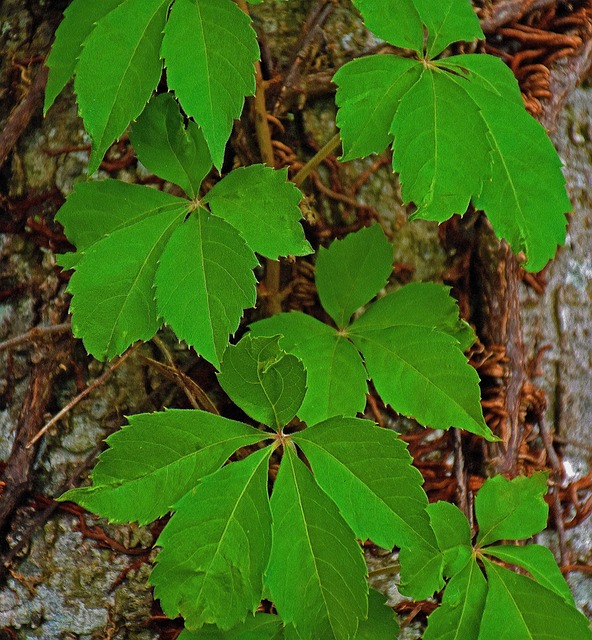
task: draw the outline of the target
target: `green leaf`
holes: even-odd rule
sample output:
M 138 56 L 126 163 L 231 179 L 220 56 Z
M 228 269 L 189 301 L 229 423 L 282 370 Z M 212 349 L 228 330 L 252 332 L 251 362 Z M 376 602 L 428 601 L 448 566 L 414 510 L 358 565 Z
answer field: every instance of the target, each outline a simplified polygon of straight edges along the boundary
M 443 573 L 444 557 L 440 550 L 431 545 L 426 544 L 423 540 L 419 539 L 411 547 L 402 547 L 399 554 L 399 559 L 401 574 L 401 582 L 398 589 L 401 593 L 418 601 L 431 597 L 434 593 L 441 590 L 444 585 Z
M 499 640 L 506 637 L 516 640 L 590 640 L 592 635 L 587 618 L 574 608 L 568 605 L 562 597 L 540 585 L 531 579 L 498 566 L 485 559 L 489 588 L 479 636 L 479 640 Z
M 170 511 L 171 507 L 202 478 L 217 470 L 237 449 L 269 438 L 270 434 L 264 434 L 246 425 L 201 411 L 187 410 L 171 410 L 152 414 L 141 414 L 129 417 L 129 424 L 106 439 L 109 449 L 102 453 L 92 473 L 93 486 L 68 491 L 59 499 L 74 501 L 89 510 L 117 523 L 135 521 L 145 525 Z
M 480 489 L 475 500 L 475 512 L 479 526 L 478 543 L 480 547 L 501 540 L 517 540 L 529 538 L 546 528 L 548 516 L 548 506 L 543 498 L 547 492 L 547 473 L 536 473 L 529 477 L 519 476 L 509 481 L 502 474 L 488 479 Z
M 280 342 L 281 348 L 301 359 L 307 374 L 307 389 L 304 401 L 297 415 L 304 422 L 311 425 L 336 415 L 353 416 L 364 410 L 366 403 L 367 381 L 367 373 L 357 350 L 349 340 L 340 334 L 333 328 L 312 317 L 299 312 L 279 314 L 250 325 L 251 332 L 256 336 L 282 335 Z
M 333 77 L 333 81 L 337 86 L 336 102 L 338 106 L 337 120 L 343 147 L 342 162 L 376 153 L 382 152 L 392 141 L 391 124 L 401 99 L 420 77 L 423 66 L 415 60 L 389 55 L 373 55 L 354 60 L 341 67 Z
M 88 169 L 89 175 L 95 172 L 108 148 L 125 130 L 130 122 L 140 115 L 159 81 L 162 69 L 160 51 L 167 10 L 171 0 L 126 0 L 102 18 L 86 40 L 75 73 L 75 86 L 80 114 L 93 143 Z
M 358 349 L 363 353 L 368 371 L 381 398 L 398 412 L 413 417 L 422 424 L 434 428 L 446 429 L 452 426 L 470 431 L 491 440 L 496 439 L 484 422 L 480 402 L 479 378 L 475 370 L 469 365 L 456 340 L 445 333 L 422 326 L 401 326 L 386 330 L 366 330 L 354 323 L 349 332 Z
M 355 311 L 370 301 L 387 282 L 392 271 L 393 247 L 378 224 L 349 235 L 344 239 L 334 241 L 328 249 L 320 248 L 317 259 L 316 272 L 316 284 L 322 305 L 335 321 L 339 328 L 344 328 Z
M 199 128 L 194 122 L 189 121 L 186 128 L 176 100 L 171 94 L 164 93 L 151 100 L 132 129 L 130 139 L 139 159 L 149 171 L 181 187 L 189 197 L 195 198 L 198 194 L 201 183 L 212 167 L 212 163 L 207 145 Z
M 395 46 L 412 49 L 418 52 L 422 52 L 424 45 L 424 34 L 422 22 L 417 9 L 415 0 L 398 0 L 395 12 L 391 0 L 354 0 L 354 4 L 363 15 L 365 25 L 380 38 L 389 42 Z
M 295 416 L 303 401 L 306 391 L 306 373 L 303 365 L 299 359 L 282 351 L 279 346 L 279 336 L 253 338 L 249 333 L 237 344 L 226 349 L 218 378 L 220 384 L 233 401 L 255 420 L 280 430 Z
M 158 310 L 180 339 L 184 340 L 201 355 L 217 367 L 228 342 L 228 335 L 236 331 L 245 308 L 254 306 L 256 301 L 255 278 L 252 270 L 257 264 L 257 260 L 236 230 L 226 222 L 199 209 L 185 221 L 173 234 L 162 255 L 156 278 Z
M 415 217 L 442 222 L 455 214 L 464 214 L 472 198 L 482 192 L 483 182 L 489 178 L 490 153 L 486 127 L 479 115 L 479 108 L 469 100 L 454 80 L 451 74 L 427 68 L 417 83 L 405 94 L 393 119 L 391 131 L 394 137 L 393 169 L 399 172 L 402 185 L 402 195 L 405 202 L 413 201 L 417 206 Z
M 427 29 L 428 35 L 426 47 L 427 58 L 435 57 L 451 44 L 458 41 L 465 41 L 469 42 L 475 39 L 484 39 L 484 35 L 481 29 L 479 21 L 470 0 L 439 0 L 435 2 L 431 0 L 412 0 L 420 17 Z
M 471 535 L 470 525 L 465 515 L 455 505 L 442 501 L 428 505 L 427 509 L 432 527 L 440 549 L 444 555 L 444 575 L 452 576 L 460 572 L 472 556 Z
M 240 116 L 246 96 L 255 94 L 254 62 L 260 58 L 256 34 L 250 25 L 250 18 L 231 0 L 175 0 L 166 27 L 162 50 L 166 65 L 168 85 L 175 93 L 185 112 L 201 126 L 215 166 L 220 169 L 223 163 L 225 146 L 231 133 L 234 119 Z
M 214 626 L 206 626 L 198 631 L 190 631 L 186 629 L 179 635 L 178 640 L 281 640 L 283 637 L 283 628 L 281 619 L 276 615 L 262 613 L 258 613 L 253 617 L 247 617 L 244 623 L 237 626 L 228 631 L 224 631 Z
M 487 583 L 476 561 L 473 559 L 465 566 L 463 570 L 452 578 L 448 584 L 443 596 L 442 605 L 431 614 L 428 619 L 428 625 L 423 637 L 424 640 L 475 640 L 478 636 L 487 594 Z M 498 617 L 504 617 L 502 611 L 498 611 Z M 514 636 L 508 636 L 514 640 Z
M 273 451 L 269 446 L 239 462 L 232 463 L 205 478 L 175 506 L 177 510 L 158 539 L 157 545 L 162 547 L 150 578 L 165 613 L 172 618 L 183 615 L 187 629 L 198 629 L 208 622 L 226 630 L 245 620 L 248 611 L 254 612 L 260 603 L 264 570 L 268 562 L 271 543 L 271 515 L 267 490 L 269 457 Z
M 450 288 L 434 283 L 410 283 L 374 302 L 356 322 L 356 328 L 366 331 L 383 330 L 398 326 L 421 326 L 438 330 L 455 337 L 460 343 L 460 348 L 464 351 L 473 344 L 476 338 L 474 333 L 470 326 L 459 318 L 459 312 L 457 302 L 450 294 Z
M 451 78 L 466 94 L 465 100 L 472 101 L 487 129 L 492 163 L 491 180 L 485 181 L 482 192 L 474 198 L 475 206 L 484 210 L 491 222 L 497 236 L 506 239 L 511 245 L 514 252 L 523 251 L 527 257 L 525 268 L 530 271 L 539 271 L 555 254 L 557 246 L 564 243 L 567 222 L 564 214 L 572 209 L 565 188 L 565 180 L 561 171 L 561 162 L 543 127 L 526 112 L 523 106 L 515 101 L 515 90 L 513 85 L 506 94 L 499 96 L 478 77 L 476 82 L 470 73 L 468 78 L 451 74 Z M 462 65 L 462 55 L 456 58 L 457 65 Z
M 556 562 L 554 555 L 548 548 L 535 544 L 530 544 L 525 546 L 517 546 L 503 545 L 485 548 L 483 553 L 527 570 L 538 583 L 561 596 L 567 603 L 575 607 L 573 596 Z
M 367 616 L 367 598 L 366 567 L 361 550 L 350 530 L 339 514 L 336 506 L 318 486 L 310 472 L 293 451 L 290 446 L 286 446 L 271 498 L 273 521 L 273 543 L 266 579 L 267 589 L 284 623 L 294 623 L 302 640 L 349 640 L 354 639 L 359 620 Z
M 78 252 L 62 255 L 60 265 L 67 269 L 75 267 L 82 255 L 102 239 L 116 231 L 133 225 L 151 216 L 165 211 L 186 209 L 189 203 L 185 200 L 157 190 L 138 185 L 129 184 L 118 180 L 105 180 L 97 182 L 78 182 L 56 215 L 56 220 L 62 224 L 69 241 L 76 246 Z
M 316 481 L 339 508 L 341 514 L 358 538 L 364 540 L 369 539 L 387 550 L 395 546 L 412 546 L 420 539 L 437 549 L 437 545 L 426 510 L 428 498 L 422 488 L 423 479 L 420 473 L 414 468 L 405 443 L 398 439 L 396 433 L 376 426 L 371 422 L 354 418 L 332 418 L 295 435 L 293 439 L 304 452 L 311 465 Z
M 49 74 L 45 92 L 44 113 L 45 115 L 67 83 L 72 77 L 85 40 L 90 34 L 99 20 L 121 4 L 125 0 L 106 0 L 90 3 L 86 0 L 75 0 L 64 10 L 64 17 L 55 34 L 55 39 L 45 65 L 49 66 Z
M 355 640 L 392 640 L 398 636 L 399 630 L 399 626 L 394 617 L 393 611 L 388 605 L 384 596 L 374 589 L 370 589 L 368 601 L 368 619 L 360 622 Z
M 147 216 L 140 216 L 138 221 L 116 230 L 85 250 L 70 281 L 68 290 L 73 296 L 70 307 L 73 335 L 82 338 L 87 351 L 99 360 L 110 359 L 121 353 L 137 340 L 149 340 L 160 327 L 161 321 L 157 312 L 153 286 L 158 262 L 174 230 L 181 224 L 186 211 L 186 205 L 174 205 Z
M 277 259 L 281 255 L 304 255 L 312 253 L 312 248 L 305 238 L 301 223 L 302 215 L 298 205 L 303 195 L 293 183 L 287 181 L 287 170 L 275 170 L 260 164 L 234 170 L 210 190 L 204 199 L 209 205 L 212 213 L 226 220 L 239 230 L 252 250 L 268 258 Z

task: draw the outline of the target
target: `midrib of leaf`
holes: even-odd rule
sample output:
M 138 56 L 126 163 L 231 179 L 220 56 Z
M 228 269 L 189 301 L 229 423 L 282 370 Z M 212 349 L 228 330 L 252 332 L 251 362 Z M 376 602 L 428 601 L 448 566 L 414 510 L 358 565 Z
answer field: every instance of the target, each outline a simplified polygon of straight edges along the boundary
M 172 227 L 178 224 L 179 218 L 186 213 L 185 208 L 166 228 L 161 234 L 151 248 L 136 275 L 130 288 L 128 293 L 124 296 L 124 301 L 120 308 L 119 312 L 113 324 L 105 352 L 109 354 L 114 337 L 116 328 L 119 324 L 120 319 L 131 295 L 140 277 L 143 273 L 152 256 L 163 237 L 167 234 Z
M 189 173 L 186 171 L 185 166 L 179 159 L 171 140 L 169 133 L 169 127 L 167 126 L 168 114 L 165 117 L 165 131 L 166 141 L 176 164 L 185 176 L 187 184 L 191 191 L 191 196 L 193 197 L 197 195 L 192 183 Z M 186 130 L 181 122 L 182 136 L 194 146 L 193 140 L 190 136 L 187 128 Z
M 470 562 L 470 573 L 467 580 L 467 597 L 464 598 L 461 611 L 461 614 L 459 618 L 459 623 L 451 640 L 467 640 L 463 638 L 459 638 L 459 634 L 467 609 L 468 599 L 468 595 L 471 584 L 473 574 L 475 570 L 480 571 L 479 567 L 473 558 Z
M 526 622 L 515 600 L 511 591 L 507 587 L 505 583 L 498 573 L 497 574 L 496 564 L 490 561 L 485 561 L 487 567 L 491 566 L 492 569 L 497 576 L 499 582 L 503 587 L 505 591 L 508 595 L 513 605 L 515 610 L 523 625 L 524 629 L 527 633 L 529 638 L 532 640 L 536 640 L 532 635 Z
M 264 383 L 264 378 L 261 374 L 259 367 L 259 362 L 257 359 L 257 369 L 256 367 L 257 374 L 257 378 L 259 381 L 260 386 L 273 412 L 274 418 L 275 423 L 278 431 L 282 428 L 276 408 L 275 404 L 272 400 L 267 391 L 266 387 Z M 283 379 L 280 375 L 280 380 L 283 387 Z M 280 395 L 281 398 L 281 392 Z
M 208 575 L 213 564 L 220 552 L 224 539 L 233 520 L 239 505 L 241 502 L 254 477 L 259 470 L 262 464 L 268 463 L 269 457 L 273 451 L 268 447 L 267 455 L 263 456 L 261 460 L 256 466 L 250 475 L 237 499 L 221 535 L 215 551 L 206 570 L 204 572 L 204 576 L 200 587 L 199 592 L 196 596 L 196 601 L 199 602 L 201 598 Z
M 435 387 L 437 389 L 467 416 L 474 423 L 476 423 L 475 419 L 467 412 L 465 408 L 446 392 L 434 383 L 430 378 L 426 377 L 424 373 L 420 371 L 411 363 L 403 358 L 395 352 L 381 343 L 375 340 L 372 340 L 367 333 L 362 334 L 358 334 L 359 337 L 378 346 L 386 351 L 390 354 L 397 360 L 404 363 L 416 372 L 420 377 L 428 382 L 431 387 Z M 446 334 L 436 330 L 432 329 L 433 332 L 450 337 Z
M 334 627 L 332 617 L 329 613 L 329 606 L 325 594 L 325 590 L 322 584 L 316 557 L 311 540 L 303 506 L 302 498 L 293 463 L 292 453 L 287 453 L 287 457 L 291 468 L 294 485 L 298 499 L 298 504 L 300 513 L 306 536 L 306 539 L 313 562 L 315 574 L 329 623 L 333 632 L 334 637 L 338 638 L 338 636 Z M 344 581 L 348 589 L 352 593 L 348 583 Z
M 389 505 L 385 502 L 383 498 L 374 492 L 368 485 L 364 483 L 362 479 L 325 448 L 310 440 L 305 440 L 306 444 L 314 446 L 328 456 L 350 475 L 354 477 L 357 481 L 371 492 L 389 512 L 393 514 L 398 521 L 403 525 L 406 531 L 411 532 L 412 535 L 420 537 L 432 549 L 438 552 L 440 551 L 428 540 L 421 534 L 420 534 L 407 524 L 398 514 L 393 511 Z M 294 440 L 298 441 L 297 436 Z
M 498 521 L 491 526 L 480 539 L 478 545 L 487 545 L 491 544 L 496 541 L 486 541 L 488 537 L 492 531 L 500 526 L 508 519 L 514 515 L 516 511 L 516 506 L 509 512 L 505 513 L 503 517 Z
M 155 20 L 155 16 L 160 12 L 163 5 L 166 2 L 171 0 L 163 0 L 154 11 L 142 32 L 141 31 L 141 36 L 138 40 L 128 64 L 123 73 L 117 88 L 117 91 L 113 93 L 113 99 L 110 106 L 108 119 L 103 129 L 103 135 L 101 138 L 99 146 L 103 146 L 106 133 L 111 122 L 114 106 L 118 100 L 120 94 L 121 88 L 123 85 L 133 61 L 137 53 L 137 51 L 146 33 L 152 25 L 153 21 Z
M 211 80 L 210 73 L 210 64 L 208 56 L 208 50 L 206 45 L 206 41 L 204 27 L 204 19 L 199 2 L 194 2 L 199 21 L 200 33 L 200 43 L 202 46 L 204 57 L 204 62 L 206 70 L 206 84 L 210 115 L 210 120 L 213 120 L 214 108 L 210 80 Z
M 428 53 L 428 57 L 432 57 L 431 56 L 438 38 L 442 32 L 450 15 L 452 8 L 452 3 L 451 3 L 447 12 L 444 18 L 441 23 L 441 28 L 434 33 L 434 38 L 432 44 Z
M 437 94 L 433 74 L 432 72 L 429 75 L 433 95 L 434 117 L 433 119 L 434 123 L 434 172 L 429 193 L 430 195 L 430 200 L 433 200 L 433 195 L 435 188 L 437 171 L 438 169 L 438 130 L 438 121 Z

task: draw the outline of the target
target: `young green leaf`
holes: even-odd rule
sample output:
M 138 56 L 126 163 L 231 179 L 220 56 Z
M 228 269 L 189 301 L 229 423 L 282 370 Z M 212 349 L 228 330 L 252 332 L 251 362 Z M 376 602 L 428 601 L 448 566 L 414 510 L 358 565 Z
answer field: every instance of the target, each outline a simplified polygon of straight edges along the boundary
M 302 640 L 353 640 L 359 621 L 367 616 L 367 597 L 366 568 L 361 550 L 349 528 L 340 516 L 336 506 L 315 482 L 312 475 L 290 446 L 286 446 L 271 498 L 273 518 L 273 539 L 271 555 L 266 577 L 267 590 L 284 622 L 294 624 Z
M 510 480 L 500 475 L 490 478 L 478 492 L 475 502 L 475 510 L 480 529 L 477 540 L 480 547 L 505 539 L 514 540 L 527 539 L 546 528 L 548 513 L 548 506 L 543 498 L 547 492 L 547 473 L 536 473 L 529 477 L 520 476 Z
M 412 49 L 421 54 L 424 47 L 424 34 L 423 25 L 417 9 L 415 0 L 399 0 L 395 12 L 391 0 L 354 0 L 354 4 L 363 15 L 365 25 L 380 38 L 389 42 L 395 46 Z
M 411 546 L 401 548 L 399 555 L 401 582 L 398 589 L 402 594 L 417 600 L 423 600 L 432 596 L 436 592 L 441 590 L 444 585 L 443 571 L 444 563 L 444 556 L 441 551 L 432 545 L 419 539 Z
M 171 10 L 165 31 L 162 52 L 166 64 L 168 85 L 174 91 L 186 114 L 193 118 L 201 126 L 215 166 L 220 169 L 223 163 L 225 146 L 231 133 L 234 119 L 239 117 L 243 107 L 245 97 L 255 93 L 255 73 L 254 62 L 260 58 L 256 34 L 250 24 L 250 20 L 232 0 L 176 0 Z
M 392 271 L 393 247 L 378 224 L 348 235 L 345 239 L 334 241 L 328 249 L 319 248 L 316 269 L 316 283 L 322 305 L 335 321 L 340 330 L 347 326 L 353 313 L 368 302 L 385 286 Z
M 302 216 L 299 206 L 302 194 L 296 186 L 287 180 L 287 170 L 275 170 L 260 164 L 234 170 L 212 188 L 203 200 L 208 203 L 213 214 L 223 218 L 239 230 L 252 250 L 268 258 L 277 259 L 281 255 L 306 255 L 312 252 L 312 248 L 306 240 L 300 223 Z
M 78 182 L 56 215 L 56 220 L 62 224 L 69 241 L 76 246 L 78 252 L 61 255 L 60 265 L 67 269 L 74 268 L 83 254 L 100 241 L 116 231 L 133 225 L 158 213 L 174 210 L 182 211 L 187 209 L 188 201 L 157 190 L 116 180 L 105 180 L 96 182 Z
M 548 548 L 535 544 L 530 544 L 525 546 L 500 545 L 483 549 L 483 553 L 508 563 L 521 567 L 530 573 L 533 578 L 540 584 L 561 596 L 567 603 L 575 607 L 573 596 L 557 564 L 552 552 Z
M 159 259 L 175 229 L 181 225 L 187 207 L 175 206 L 155 213 L 111 233 L 85 250 L 70 281 L 68 291 L 74 295 L 70 307 L 73 335 L 82 338 L 88 352 L 98 359 L 110 359 L 121 353 L 137 340 L 149 340 L 156 332 L 161 324 L 154 297 L 154 281 Z
M 455 505 L 442 501 L 428 505 L 427 509 L 430 519 L 431 525 L 436 537 L 438 546 L 444 555 L 444 575 L 449 577 L 458 574 L 471 558 L 472 553 L 470 524 L 464 514 Z
M 306 391 L 306 373 L 303 365 L 297 357 L 285 353 L 279 346 L 279 336 L 254 338 L 249 333 L 236 346 L 230 346 L 226 349 L 218 378 L 220 384 L 233 401 L 255 420 L 280 430 L 295 416 L 303 401 Z
M 198 194 L 201 183 L 212 167 L 212 163 L 207 145 L 199 127 L 191 121 L 185 126 L 177 102 L 171 94 L 164 93 L 151 100 L 132 129 L 130 139 L 139 159 L 145 167 L 155 174 L 180 186 L 190 198 L 195 198 Z
M 172 235 L 162 255 L 156 277 L 158 311 L 179 337 L 195 348 L 198 353 L 218 367 L 223 353 L 228 343 L 228 335 L 237 329 L 244 309 L 255 305 L 256 300 L 255 279 L 252 269 L 259 263 L 237 231 L 223 220 L 200 210 L 188 218 Z
M 428 58 L 433 58 L 439 54 L 452 43 L 459 41 L 469 42 L 475 39 L 483 39 L 484 35 L 470 0 L 439 0 L 435 2 L 431 0 L 412 0 L 426 29 L 428 34 L 426 46 L 426 54 Z
M 469 365 L 456 340 L 447 334 L 422 326 L 402 326 L 384 330 L 367 331 L 354 323 L 350 329 L 350 334 L 354 343 L 363 354 L 368 372 L 381 398 L 398 412 L 413 417 L 422 424 L 437 428 L 447 429 L 452 426 L 464 429 L 492 440 L 496 439 L 484 422 L 480 402 L 479 377 L 475 370 Z
M 426 510 L 427 497 L 421 486 L 423 482 L 421 475 L 412 465 L 412 459 L 404 442 L 398 439 L 396 433 L 376 426 L 369 421 L 352 418 L 333 418 L 296 434 L 293 439 L 304 452 L 311 465 L 316 481 L 338 507 L 342 516 L 358 538 L 371 540 L 387 550 L 395 546 L 412 546 L 420 539 L 437 550 L 437 545 Z
M 399 631 L 399 627 L 394 617 L 393 611 L 388 605 L 383 595 L 374 589 L 369 589 L 368 608 L 368 618 L 360 622 L 355 640 L 392 640 L 398 636 Z
M 190 631 L 186 629 L 179 635 L 178 640 L 280 640 L 284 637 L 282 621 L 277 615 L 258 613 L 254 617 L 250 616 L 241 624 L 227 631 L 222 630 L 213 625 L 208 625 L 197 631 Z
M 226 630 L 245 620 L 248 611 L 254 612 L 260 603 L 263 587 L 263 574 L 268 561 L 271 544 L 271 514 L 267 489 L 269 457 L 273 450 L 268 447 L 238 462 L 233 463 L 206 477 L 176 505 L 176 511 L 156 543 L 162 548 L 150 578 L 165 613 L 172 618 L 183 615 L 187 629 L 198 629 L 208 622 Z
M 480 625 L 487 594 L 487 583 L 476 561 L 472 558 L 462 570 L 451 579 L 445 590 L 441 606 L 428 617 L 428 625 L 423 637 L 424 640 L 476 640 L 479 634 Z M 498 612 L 499 617 L 503 617 L 502 612 Z
M 125 0 L 106 0 L 90 3 L 86 0 L 73 0 L 64 11 L 64 17 L 55 34 L 55 39 L 45 64 L 50 68 L 45 92 L 44 113 L 45 115 L 67 83 L 72 78 L 79 57 L 82 51 L 83 44 L 94 28 L 97 22 L 111 11 L 120 5 Z
M 239 448 L 268 439 L 270 434 L 264 434 L 246 425 L 201 411 L 187 410 L 172 410 L 163 412 L 130 416 L 129 424 L 106 439 L 109 449 L 102 453 L 92 473 L 93 486 L 74 489 L 65 493 L 59 500 L 70 500 L 116 523 L 136 521 L 145 524 L 165 515 L 180 498 L 197 484 L 200 479 L 217 470 Z
M 126 0 L 100 20 L 85 42 L 75 73 L 75 88 L 81 117 L 93 143 L 88 170 L 90 175 L 97 169 L 106 151 L 115 139 L 123 134 L 129 123 L 141 113 L 158 83 L 162 69 L 160 50 L 167 11 L 172 0 Z
M 343 147 L 342 162 L 376 153 L 382 152 L 392 141 L 390 129 L 393 118 L 403 97 L 419 79 L 423 68 L 415 60 L 389 55 L 373 55 L 354 60 L 340 68 L 332 79 L 338 86 L 336 101 L 338 107 L 337 120 Z
M 563 598 L 554 592 L 543 587 L 533 580 L 503 568 L 484 559 L 488 580 L 488 592 L 478 640 L 498 640 L 502 638 L 512 638 L 512 640 L 535 640 L 541 638 L 548 640 L 591 640 L 592 636 L 588 620 L 583 614 L 567 604 Z
M 458 304 L 450 294 L 450 288 L 434 283 L 410 283 L 374 302 L 356 322 L 356 327 L 365 331 L 384 330 L 399 326 L 411 325 L 435 329 L 455 337 L 460 343 L 460 347 L 463 351 L 469 348 L 476 340 L 474 332 L 468 324 L 459 318 Z
M 300 312 L 278 314 L 249 326 L 253 336 L 281 335 L 280 347 L 300 359 L 305 367 L 307 376 L 307 392 L 297 415 L 304 422 L 311 425 L 336 415 L 353 416 L 363 411 L 366 403 L 367 381 L 367 373 L 357 349 L 347 338 L 339 334 L 334 328 Z
M 402 195 L 405 202 L 413 201 L 418 206 L 414 216 L 441 222 L 456 214 L 464 214 L 473 196 L 481 193 L 483 182 L 489 178 L 490 151 L 486 128 L 479 115 L 478 107 L 467 99 L 450 74 L 426 69 L 419 80 L 404 96 L 392 121 L 391 132 L 394 138 L 393 169 L 399 172 L 402 185 Z

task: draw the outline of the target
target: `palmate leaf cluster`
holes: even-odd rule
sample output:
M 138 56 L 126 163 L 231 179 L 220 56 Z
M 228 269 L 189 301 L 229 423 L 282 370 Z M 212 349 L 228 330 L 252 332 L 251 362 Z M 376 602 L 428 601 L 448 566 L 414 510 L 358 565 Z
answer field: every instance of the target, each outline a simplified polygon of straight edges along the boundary
M 298 411 L 306 390 L 306 372 L 300 360 L 279 350 L 279 337 L 252 338 L 250 334 L 225 354 L 219 383 L 245 412 L 264 425 L 262 429 L 197 410 L 176 410 L 130 417 L 128 426 L 108 438 L 108 446 L 92 473 L 92 486 L 68 491 L 61 499 L 74 501 L 114 522 L 138 520 L 141 524 L 174 512 L 156 543 L 161 548 L 150 580 L 167 616 L 184 616 L 187 637 L 220 637 L 220 630 L 231 630 L 229 638 L 280 637 L 298 640 L 386 638 L 395 635 L 396 626 L 382 598 L 374 593 L 368 602 L 367 568 L 357 539 L 371 538 L 388 548 L 397 545 L 407 548 L 419 541 L 441 568 L 443 559 L 429 521 L 421 474 L 414 468 L 405 444 L 392 432 L 361 419 L 335 417 L 287 436 L 283 429 Z M 281 443 L 283 452 L 270 500 L 268 488 L 268 470 L 271 457 L 277 455 Z M 264 596 L 272 600 L 280 617 L 252 616 Z M 223 464 L 236 450 L 249 446 L 250 454 L 231 464 Z M 301 460 L 302 452 L 307 457 L 311 469 Z
M 500 59 L 486 54 L 465 54 L 435 60 L 451 42 L 484 37 L 469 0 L 403 0 L 393 12 L 390 0 L 355 0 L 369 29 L 393 45 L 413 50 L 416 56 L 370 55 L 346 64 L 333 76 L 338 88 L 336 100 L 339 107 L 337 121 L 343 142 L 343 161 L 378 153 L 393 145 L 393 169 L 400 174 L 403 200 L 416 204 L 415 217 L 443 222 L 455 214 L 464 214 L 470 202 L 486 213 L 498 237 L 506 239 L 516 253 L 523 252 L 526 256 L 525 268 L 534 272 L 542 269 L 565 239 L 566 213 L 571 210 L 559 159 L 544 129 L 525 110 L 517 83 L 512 73 Z
M 256 305 L 254 268 L 259 264 L 254 252 L 273 259 L 286 254 L 302 255 L 312 252 L 300 224 L 300 191 L 287 180 L 287 173 L 259 165 L 234 170 L 219 182 L 200 201 L 197 196 L 201 182 L 212 167 L 206 144 L 198 126 L 191 122 L 185 127 L 175 99 L 166 93 L 153 98 L 132 131 L 131 137 L 140 160 L 155 173 L 183 188 L 191 200 L 145 187 L 114 180 L 78 183 L 57 216 L 78 252 L 62 256 L 61 265 L 76 270 L 70 281 L 72 324 L 74 335 L 82 337 L 88 352 L 100 359 L 112 358 L 138 340 L 150 340 L 164 321 L 203 357 L 218 366 L 230 334 L 237 330 L 244 309 Z M 262 211 L 266 214 L 266 226 L 264 230 Z
M 547 489 L 547 474 L 539 473 L 529 477 L 518 477 L 510 481 L 502 476 L 497 476 L 486 481 L 476 497 L 475 508 L 479 531 L 473 547 L 470 526 L 464 514 L 453 504 L 442 502 L 428 505 L 428 510 L 439 547 L 445 558 L 444 573 L 448 580 L 440 608 L 429 616 L 424 640 L 497 640 L 501 638 L 528 640 L 543 638 L 550 640 L 589 640 L 592 636 L 588 619 L 576 609 L 573 597 L 549 549 L 536 544 L 517 546 L 507 541 L 526 540 L 544 529 L 547 523 L 548 507 L 544 499 Z M 525 574 L 519 574 L 501 565 L 498 561 L 521 568 Z

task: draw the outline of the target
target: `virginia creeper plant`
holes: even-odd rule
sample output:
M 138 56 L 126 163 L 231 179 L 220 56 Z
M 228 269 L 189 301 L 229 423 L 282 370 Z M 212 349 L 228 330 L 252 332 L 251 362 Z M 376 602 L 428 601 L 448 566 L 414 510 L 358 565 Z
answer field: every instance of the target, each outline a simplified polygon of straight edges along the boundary
M 237 344 L 229 344 L 246 309 L 255 306 L 258 259 L 312 254 L 301 225 L 300 192 L 284 172 L 261 164 L 234 169 L 206 191 L 202 183 L 213 167 L 220 172 L 234 120 L 241 115 L 245 98 L 254 94 L 258 41 L 247 13 L 231 0 L 74 0 L 66 10 L 48 61 L 47 110 L 72 76 L 80 115 L 93 144 L 87 178 L 78 182 L 57 216 L 76 251 L 59 257 L 62 268 L 74 270 L 69 285 L 73 331 L 96 359 L 112 359 L 136 342 L 150 340 L 164 323 L 217 369 L 220 386 L 247 417 L 246 423 L 198 410 L 174 410 L 130 416 L 127 425 L 110 437 L 87 486 L 69 491 L 61 499 L 72 500 L 115 523 L 148 522 L 172 514 L 156 544 L 160 549 L 150 580 L 167 616 L 184 618 L 183 640 L 226 638 L 230 640 L 385 640 L 397 637 L 398 627 L 382 595 L 369 589 L 360 540 L 400 550 L 401 592 L 419 601 L 443 590 L 442 605 L 429 617 L 425 640 L 580 640 L 592 637 L 586 618 L 579 612 L 550 551 L 537 545 L 515 546 L 545 528 L 547 476 L 487 479 L 476 499 L 477 537 L 462 512 L 450 503 L 428 504 L 421 477 L 398 434 L 357 416 L 365 410 L 368 379 L 386 404 L 426 426 L 442 429 L 457 427 L 494 441 L 481 412 L 478 376 L 463 354 L 476 338 L 444 286 L 417 282 L 383 295 L 392 271 L 393 248 L 378 224 L 318 250 L 315 283 L 330 324 L 296 311 L 257 321 Z M 525 112 L 515 77 L 499 59 L 481 53 L 442 57 L 449 44 L 484 38 L 469 0 L 353 0 L 375 35 L 414 55 L 371 55 L 345 64 L 334 77 L 344 161 L 393 148 L 393 170 L 399 173 L 404 201 L 415 206 L 413 217 L 441 222 L 466 211 L 470 203 L 486 213 L 497 235 L 526 257 L 525 269 L 540 271 L 564 240 L 569 205 L 559 160 L 543 128 Z M 93 178 L 108 147 L 128 130 L 137 157 L 149 171 L 178 187 L 182 196 L 144 186 Z M 258 612 L 262 598 L 272 602 L 274 614 Z

